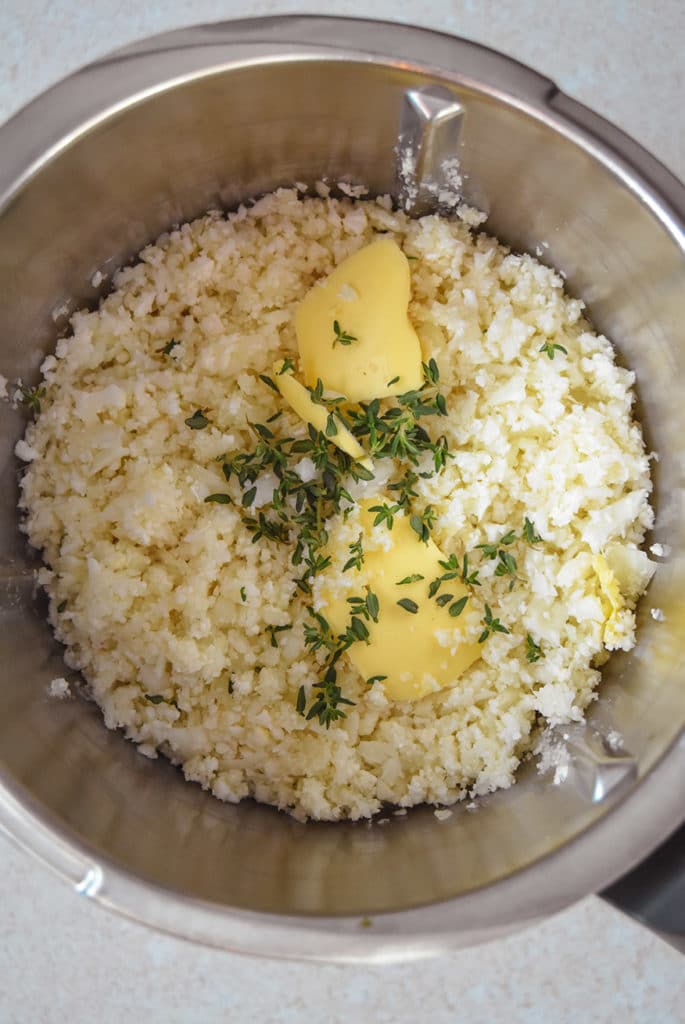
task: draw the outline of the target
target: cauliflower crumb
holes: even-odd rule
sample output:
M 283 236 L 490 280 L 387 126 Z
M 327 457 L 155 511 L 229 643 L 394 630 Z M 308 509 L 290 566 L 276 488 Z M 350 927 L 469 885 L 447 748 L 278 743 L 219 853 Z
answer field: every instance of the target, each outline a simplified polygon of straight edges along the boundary
M 72 696 L 70 686 L 67 680 L 61 677 L 52 680 L 48 687 L 48 695 L 49 697 L 61 700 L 66 699 Z
M 445 808 L 441 809 L 436 809 L 434 812 L 434 817 L 440 821 L 444 821 L 450 818 L 453 814 L 452 810 Z

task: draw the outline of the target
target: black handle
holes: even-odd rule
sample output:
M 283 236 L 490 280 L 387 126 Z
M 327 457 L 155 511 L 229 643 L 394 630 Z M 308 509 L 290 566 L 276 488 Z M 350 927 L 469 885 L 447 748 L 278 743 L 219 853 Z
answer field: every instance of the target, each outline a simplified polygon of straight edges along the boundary
M 653 930 L 685 954 L 685 825 L 677 831 L 647 859 L 600 894 L 618 909 L 625 912 Z

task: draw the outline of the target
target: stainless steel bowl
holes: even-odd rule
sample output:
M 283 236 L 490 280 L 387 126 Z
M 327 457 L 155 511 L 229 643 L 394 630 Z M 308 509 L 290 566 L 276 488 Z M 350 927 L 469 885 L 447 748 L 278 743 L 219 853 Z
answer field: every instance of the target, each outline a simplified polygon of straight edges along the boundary
M 0 130 L 0 371 L 9 378 L 37 379 L 37 367 L 66 322 L 65 311 L 98 301 L 91 275 L 117 267 L 169 225 L 281 185 L 328 176 L 364 182 L 376 193 L 395 190 L 395 146 L 409 91 L 441 86 L 465 111 L 456 148 L 470 200 L 489 211 L 488 228 L 519 250 L 547 243 L 544 257 L 567 274 L 569 289 L 587 300 L 594 323 L 614 340 L 624 361 L 635 369 L 648 445 L 660 454 L 655 472 L 658 539 L 672 548 L 641 607 L 639 645 L 631 654 L 612 657 L 589 728 L 569 740 L 574 755 L 565 784 L 556 786 L 527 765 L 517 786 L 439 821 L 424 807 L 383 826 L 300 824 L 263 806 L 225 806 L 184 781 L 168 763 L 148 761 L 103 726 L 97 709 L 84 701 L 54 702 L 45 696 L 48 681 L 65 670 L 34 588 L 35 561 L 17 531 L 17 465 L 11 451 L 25 424 L 21 413 L 1 404 L 1 554 L 0 823 L 16 839 L 69 879 L 77 891 L 138 920 L 201 942 L 235 950 L 294 957 L 379 960 L 419 957 L 480 941 L 530 923 L 609 883 L 649 853 L 685 816 L 685 675 L 679 629 L 683 614 L 683 325 L 685 321 L 685 190 L 666 170 L 626 136 L 558 91 L 550 81 L 498 54 L 468 42 L 408 27 L 353 20 L 289 17 L 206 26 L 157 37 L 84 69 L 41 96 Z M 615 757 L 601 741 L 610 727 L 623 735 L 625 752 Z M 666 622 L 651 619 L 650 605 L 664 609 Z

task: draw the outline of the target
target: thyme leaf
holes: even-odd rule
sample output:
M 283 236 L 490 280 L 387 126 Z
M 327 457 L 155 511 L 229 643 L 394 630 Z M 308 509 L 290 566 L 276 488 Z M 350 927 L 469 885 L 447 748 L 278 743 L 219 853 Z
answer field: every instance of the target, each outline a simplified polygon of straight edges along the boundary
M 560 351 L 567 355 L 567 349 L 562 345 L 557 343 L 553 343 L 549 341 L 545 341 L 540 347 L 539 352 L 545 352 L 550 360 L 554 360 L 556 351 Z
M 201 409 L 197 409 L 195 413 L 184 421 L 187 426 L 194 430 L 198 430 L 206 428 L 210 422 Z
M 353 341 L 358 341 L 357 337 L 342 329 L 338 320 L 337 319 L 333 321 L 334 338 L 333 343 L 334 348 L 336 344 L 340 344 L 344 346 L 350 346 Z

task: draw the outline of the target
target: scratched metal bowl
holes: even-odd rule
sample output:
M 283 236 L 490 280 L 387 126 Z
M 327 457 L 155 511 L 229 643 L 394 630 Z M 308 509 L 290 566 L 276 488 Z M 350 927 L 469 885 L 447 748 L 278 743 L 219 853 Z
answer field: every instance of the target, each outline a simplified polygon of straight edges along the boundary
M 414 958 L 481 941 L 534 922 L 614 880 L 647 854 L 683 819 L 685 680 L 680 624 L 683 620 L 683 325 L 685 321 L 685 190 L 660 164 L 614 127 L 564 95 L 549 81 L 512 60 L 466 41 L 408 27 L 355 20 L 288 17 L 204 26 L 157 37 L 86 68 L 43 94 L 0 130 L 0 373 L 34 382 L 42 355 L 52 349 L 67 320 L 53 312 L 98 302 L 92 274 L 117 267 L 170 225 L 296 180 L 345 179 L 366 183 L 373 193 L 397 192 L 394 148 L 413 93 L 444 87 L 464 109 L 459 138 L 448 143 L 462 164 L 468 200 L 489 212 L 488 228 L 517 249 L 532 251 L 544 240 L 544 259 L 566 272 L 569 290 L 586 299 L 595 325 L 613 339 L 624 362 L 635 370 L 647 444 L 661 456 L 655 464 L 657 538 L 672 549 L 640 607 L 638 648 L 612 657 L 589 726 L 570 738 L 572 760 L 561 786 L 525 765 L 518 784 L 440 822 L 425 806 L 378 827 L 356 824 L 302 824 L 256 803 L 226 806 L 187 782 L 164 758 L 152 763 L 103 725 L 97 708 L 83 700 L 58 702 L 45 696 L 49 680 L 64 673 L 61 651 L 51 636 L 33 574 L 37 563 L 17 530 L 17 464 L 12 452 L 26 419 L 3 402 L 0 411 L 1 460 L 0 826 L 69 880 L 77 891 L 132 918 L 207 944 L 254 953 L 336 960 Z M 613 728 L 623 736 L 624 752 L 612 756 L 601 739 Z M 664 609 L 666 622 L 652 620 L 650 605 Z

